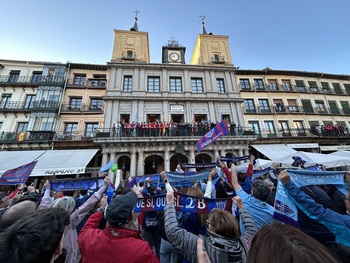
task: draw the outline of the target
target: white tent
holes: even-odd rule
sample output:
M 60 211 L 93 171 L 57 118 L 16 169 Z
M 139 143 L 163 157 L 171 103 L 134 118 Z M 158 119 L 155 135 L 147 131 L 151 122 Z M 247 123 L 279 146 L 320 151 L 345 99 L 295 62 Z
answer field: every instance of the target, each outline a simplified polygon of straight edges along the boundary
M 252 145 L 255 149 L 264 155 L 268 158 L 274 161 L 281 158 L 285 156 L 288 156 L 297 152 L 297 151 L 290 147 L 285 145 L 286 144 L 263 144 L 259 145 Z
M 327 154 L 323 154 L 299 151 L 297 152 L 289 155 L 279 159 L 275 160 L 276 163 L 281 163 L 282 167 L 290 168 L 294 167 L 291 165 L 294 161 L 292 157 L 297 156 L 301 158 L 306 161 L 306 162 L 304 166 L 307 167 L 319 164 L 326 166 L 326 168 L 338 167 L 350 165 L 350 157 L 346 157 L 338 156 Z
M 254 161 L 256 162 L 253 168 L 253 170 L 258 170 L 266 168 L 270 166 L 271 166 L 272 162 L 273 161 L 259 158 Z M 242 164 L 237 166 L 237 171 L 240 172 L 245 173 L 247 171 L 249 162 Z
M 327 155 L 338 156 L 350 158 L 350 151 L 348 151 L 341 150 L 334 152 Z

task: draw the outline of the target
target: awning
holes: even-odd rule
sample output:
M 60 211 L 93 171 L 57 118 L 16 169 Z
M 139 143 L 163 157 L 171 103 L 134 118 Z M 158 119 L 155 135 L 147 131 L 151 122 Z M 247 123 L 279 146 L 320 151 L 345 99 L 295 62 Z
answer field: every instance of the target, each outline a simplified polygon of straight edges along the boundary
M 309 148 L 318 148 L 320 147 L 318 143 L 299 143 L 295 144 L 286 144 L 287 146 L 295 149 L 306 148 L 306 149 Z
M 0 151 L 0 174 L 6 171 L 6 170 L 13 169 L 36 160 L 38 161 L 32 172 L 30 176 L 45 176 L 69 174 L 77 174 L 84 173 L 87 165 L 90 161 L 95 155 L 99 149 L 87 149 L 85 150 L 59 150 L 37 151 Z
M 289 147 L 284 144 L 268 144 L 262 145 L 264 144 L 260 145 L 252 145 L 255 149 L 264 155 L 271 160 L 274 161 L 283 157 L 286 156 L 290 155 L 297 152 L 297 151 Z

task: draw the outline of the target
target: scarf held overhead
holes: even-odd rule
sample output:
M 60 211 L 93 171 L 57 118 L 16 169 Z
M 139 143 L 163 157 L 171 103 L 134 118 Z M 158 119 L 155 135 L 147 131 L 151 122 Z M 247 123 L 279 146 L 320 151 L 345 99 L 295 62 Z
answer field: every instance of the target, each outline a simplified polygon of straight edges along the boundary
M 299 170 L 287 170 L 292 180 L 296 185 L 298 187 L 309 185 L 344 185 L 344 176 L 346 172 L 321 171 Z M 293 201 L 289 198 L 288 193 L 281 182 L 279 180 L 276 191 L 275 203 L 274 206 L 275 210 L 273 216 L 277 220 L 293 225 L 297 225 L 298 216 L 296 207 Z
M 175 199 L 174 205 L 176 210 L 185 212 L 201 214 L 209 214 L 213 208 L 217 208 L 223 210 L 230 211 L 232 207 L 232 199 L 215 199 L 201 198 L 187 195 L 178 193 L 174 193 Z M 152 196 L 145 198 L 139 198 L 134 210 L 135 213 L 140 212 L 144 212 L 163 211 L 166 204 L 166 195 L 159 195 L 157 196 Z

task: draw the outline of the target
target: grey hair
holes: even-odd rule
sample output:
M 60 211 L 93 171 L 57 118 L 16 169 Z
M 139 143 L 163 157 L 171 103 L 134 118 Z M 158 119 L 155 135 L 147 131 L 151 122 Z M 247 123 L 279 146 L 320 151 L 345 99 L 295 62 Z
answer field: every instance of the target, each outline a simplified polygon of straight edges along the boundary
M 264 181 L 260 180 L 256 180 L 252 182 L 251 188 L 253 192 L 253 196 L 258 199 L 265 202 L 270 194 L 270 191 L 268 186 Z
M 64 196 L 66 197 L 59 198 L 54 201 L 51 205 L 50 207 L 56 208 L 60 208 L 64 210 L 68 213 L 68 215 L 72 214 L 72 213 L 74 210 L 76 204 L 74 198 L 69 196 Z

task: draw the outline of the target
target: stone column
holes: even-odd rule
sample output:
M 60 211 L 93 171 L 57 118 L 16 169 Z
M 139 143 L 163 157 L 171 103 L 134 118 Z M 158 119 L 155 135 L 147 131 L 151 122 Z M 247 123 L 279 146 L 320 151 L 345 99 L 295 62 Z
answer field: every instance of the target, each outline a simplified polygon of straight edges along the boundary
M 190 157 L 189 155 L 190 158 L 189 163 L 194 164 L 195 162 L 195 154 L 193 149 L 190 149 Z M 190 171 L 196 171 L 196 169 L 195 168 L 191 168 Z
M 137 173 L 137 174 L 135 175 L 140 176 L 144 174 L 144 154 L 143 150 L 142 150 L 138 152 Z
M 136 150 L 134 147 L 131 151 L 131 156 L 130 171 L 130 176 L 135 176 L 136 174 Z
M 219 157 L 219 153 L 218 149 L 215 148 L 214 151 L 214 163 L 217 157 L 218 155 Z
M 243 155 L 243 150 L 241 149 L 238 150 L 239 157 L 242 157 Z M 245 161 L 240 161 L 239 164 L 243 164 L 244 162 Z
M 164 171 L 165 171 L 169 172 L 170 170 L 170 154 L 169 149 L 166 149 L 164 153 Z
M 108 173 L 111 180 L 111 182 L 115 182 L 115 175 L 111 170 L 110 172 L 110 169 Z M 110 162 L 111 160 L 114 164 L 115 160 L 115 151 L 113 150 L 110 154 Z
M 105 147 L 102 151 L 102 160 L 101 167 L 105 166 L 107 164 L 108 158 L 108 153 L 106 148 Z

